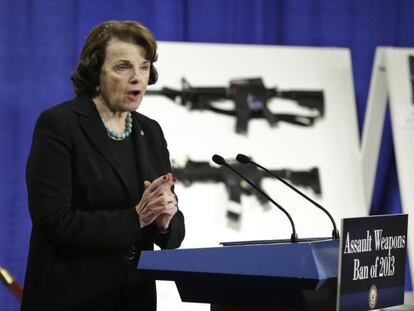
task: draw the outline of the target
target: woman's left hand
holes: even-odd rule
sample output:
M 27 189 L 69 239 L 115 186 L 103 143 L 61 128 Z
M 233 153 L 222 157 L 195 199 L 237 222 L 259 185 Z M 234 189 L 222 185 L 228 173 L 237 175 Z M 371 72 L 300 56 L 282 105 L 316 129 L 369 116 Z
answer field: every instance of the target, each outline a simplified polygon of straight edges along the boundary
M 164 203 L 160 213 L 154 221 L 158 228 L 163 231 L 168 229 L 170 222 L 172 218 L 176 213 L 178 209 L 177 204 L 177 200 L 175 194 L 171 190 L 171 186 L 175 184 L 176 180 L 170 172 L 166 176 L 167 178 L 164 183 L 163 183 L 157 187 L 160 196 L 165 196 L 171 198 L 165 205 Z M 146 181 L 144 183 L 144 190 L 151 186 L 152 182 Z

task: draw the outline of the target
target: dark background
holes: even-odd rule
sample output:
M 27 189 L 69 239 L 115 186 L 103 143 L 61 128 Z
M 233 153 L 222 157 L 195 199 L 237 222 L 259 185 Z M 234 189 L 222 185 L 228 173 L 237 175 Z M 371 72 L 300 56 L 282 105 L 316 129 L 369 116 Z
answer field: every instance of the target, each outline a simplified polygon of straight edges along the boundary
M 414 47 L 414 1 L 408 0 L 195 0 L 158 0 L 154 1 L 132 0 L 48 0 L 0 0 L 0 161 L 1 165 L 0 182 L 0 265 L 8 268 L 21 284 L 24 277 L 31 224 L 28 212 L 24 177 L 26 160 L 31 141 L 32 130 L 37 117 L 42 110 L 72 97 L 73 93 L 69 77 L 75 65 L 86 36 L 93 26 L 108 19 L 130 19 L 142 22 L 153 31 L 158 40 L 169 41 L 233 43 L 277 45 L 345 47 L 351 49 L 360 134 L 362 130 L 375 47 L 379 46 Z M 387 113 L 384 130 L 373 201 L 371 209 L 372 214 L 401 212 L 401 208 L 391 133 L 389 113 Z M 18 302 L 4 287 L 0 287 L 0 310 L 18 310 Z M 407 288 L 411 289 L 411 281 L 407 279 Z

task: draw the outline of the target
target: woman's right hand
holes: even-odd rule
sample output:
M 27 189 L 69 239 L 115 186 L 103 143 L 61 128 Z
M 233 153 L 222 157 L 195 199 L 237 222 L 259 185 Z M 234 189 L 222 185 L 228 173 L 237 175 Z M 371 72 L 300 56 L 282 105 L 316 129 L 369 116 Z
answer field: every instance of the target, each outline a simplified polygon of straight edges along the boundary
M 171 191 L 171 187 L 176 182 L 171 173 L 169 173 L 158 178 L 151 183 L 148 181 L 144 181 L 144 192 L 140 201 L 135 208 L 140 220 L 140 226 L 142 228 L 150 224 L 161 215 L 165 214 L 173 216 L 177 209 L 177 203 L 175 194 Z M 160 229 L 166 229 L 165 227 Z

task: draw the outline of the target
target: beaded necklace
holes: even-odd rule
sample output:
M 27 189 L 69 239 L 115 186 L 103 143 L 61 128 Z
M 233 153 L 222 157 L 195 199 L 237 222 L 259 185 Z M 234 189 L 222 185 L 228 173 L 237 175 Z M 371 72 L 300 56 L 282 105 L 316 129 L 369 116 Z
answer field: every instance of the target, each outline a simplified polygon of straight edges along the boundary
M 103 120 L 102 116 L 101 118 L 105 128 L 108 136 L 112 139 L 117 140 L 123 140 L 129 136 L 131 134 L 132 130 L 132 117 L 130 112 L 128 112 L 127 115 L 125 122 L 125 130 L 121 133 L 117 132 L 107 125 L 107 123 Z

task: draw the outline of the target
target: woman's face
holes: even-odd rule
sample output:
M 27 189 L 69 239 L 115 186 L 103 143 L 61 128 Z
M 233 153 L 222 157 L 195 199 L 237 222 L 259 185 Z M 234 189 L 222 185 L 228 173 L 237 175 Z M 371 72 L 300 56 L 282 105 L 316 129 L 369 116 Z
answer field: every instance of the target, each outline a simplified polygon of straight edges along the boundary
M 147 88 L 150 71 L 150 62 L 144 58 L 145 50 L 140 46 L 136 44 L 118 40 L 119 39 L 111 39 L 106 46 L 106 53 L 104 62 L 101 68 L 100 77 L 100 90 L 97 99 L 114 112 L 124 112 L 137 110 L 141 102 Z

